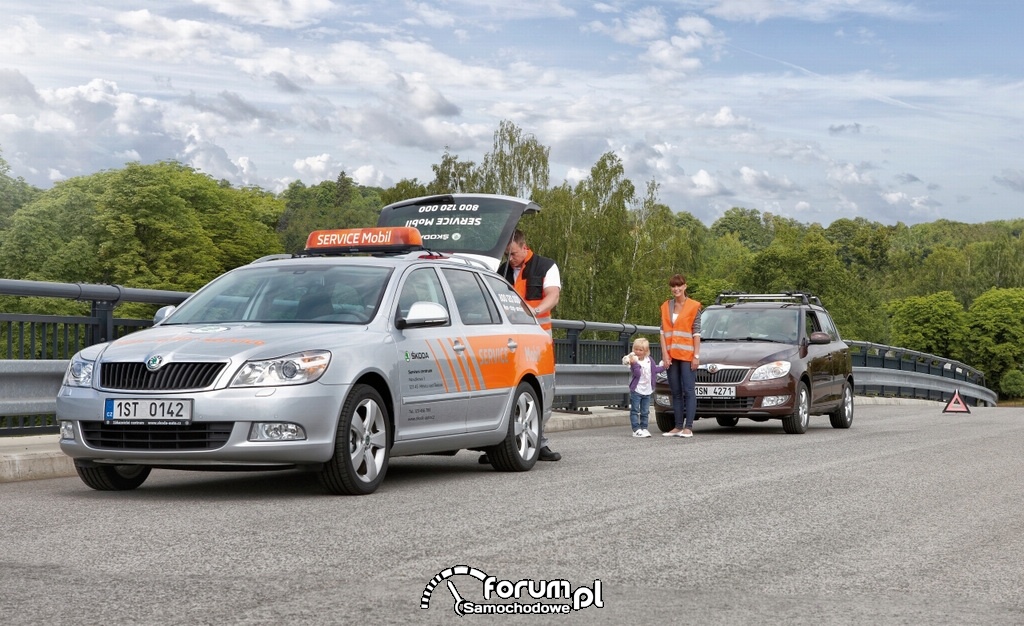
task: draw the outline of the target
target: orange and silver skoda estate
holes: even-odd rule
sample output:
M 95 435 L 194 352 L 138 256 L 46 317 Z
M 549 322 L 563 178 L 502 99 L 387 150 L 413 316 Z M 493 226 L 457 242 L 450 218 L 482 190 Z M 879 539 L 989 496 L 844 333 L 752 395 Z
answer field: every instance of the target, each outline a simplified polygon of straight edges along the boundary
M 322 485 L 333 494 L 368 494 L 379 488 L 392 456 L 484 451 L 498 471 L 526 471 L 535 465 L 544 417 L 550 415 L 554 389 L 554 354 L 551 336 L 541 328 L 519 295 L 481 259 L 424 246 L 417 227 L 386 227 L 312 232 L 303 255 L 268 257 L 220 276 L 177 307 L 158 311 L 154 327 L 79 352 L 71 361 L 57 400 L 62 450 L 74 459 L 80 477 L 90 487 L 102 490 L 134 489 L 143 483 L 152 469 L 241 469 L 306 468 L 318 472 Z M 469 218 L 449 235 L 503 240 L 478 250 L 503 249 L 521 214 L 537 208 L 529 202 L 500 196 L 446 196 L 418 200 L 426 215 Z M 429 208 L 451 205 L 453 213 Z

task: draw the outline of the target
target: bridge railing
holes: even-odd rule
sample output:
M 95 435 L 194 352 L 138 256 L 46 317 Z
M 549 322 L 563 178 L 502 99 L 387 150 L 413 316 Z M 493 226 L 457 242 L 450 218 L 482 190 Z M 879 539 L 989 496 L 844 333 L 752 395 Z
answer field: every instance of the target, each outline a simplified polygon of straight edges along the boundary
M 113 309 L 122 302 L 137 302 L 162 305 L 181 303 L 190 293 L 100 285 L 72 284 L 0 279 L 0 295 L 70 299 L 89 302 L 90 315 L 70 316 L 0 313 L 0 436 L 57 432 L 54 417 L 55 397 L 69 358 L 77 351 L 89 345 L 115 339 L 152 324 L 152 320 L 115 318 Z M 627 406 L 629 373 L 619 362 L 638 334 L 657 339 L 659 327 L 571 320 L 554 320 L 556 364 L 555 409 L 581 412 L 592 406 Z M 983 373 L 962 363 L 896 347 L 860 342 L 848 342 L 853 349 L 855 394 L 948 401 L 956 391 L 971 405 L 996 405 L 997 395 L 985 387 Z M 652 342 L 652 357 L 660 359 L 660 346 Z

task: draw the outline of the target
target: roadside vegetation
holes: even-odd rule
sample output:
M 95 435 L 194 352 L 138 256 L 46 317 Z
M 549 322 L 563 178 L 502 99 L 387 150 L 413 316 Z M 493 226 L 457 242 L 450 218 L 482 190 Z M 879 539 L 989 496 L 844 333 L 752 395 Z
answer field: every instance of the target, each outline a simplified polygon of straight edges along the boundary
M 191 291 L 227 270 L 267 254 L 300 251 L 311 229 L 374 226 L 380 208 L 390 202 L 434 193 L 485 192 L 532 198 L 544 211 L 522 223 L 533 248 L 559 262 L 564 286 L 557 318 L 659 325 L 659 305 L 668 297 L 667 280 L 675 272 L 687 275 L 690 295 L 709 305 L 721 291 L 770 292 L 804 290 L 818 295 L 829 308 L 844 338 L 895 345 L 958 360 L 985 372 L 988 385 L 1006 398 L 1024 396 L 1024 219 L 971 224 L 941 220 L 930 223 L 885 225 L 859 218 L 807 224 L 752 208 L 733 207 L 711 225 L 660 201 L 656 181 L 634 182 L 626 178 L 622 161 L 612 152 L 603 155 L 577 184 L 549 181 L 548 148 L 508 121 L 495 130 L 493 149 L 474 162 L 444 150 L 429 182 L 406 178 L 388 189 L 359 186 L 343 172 L 335 180 L 308 185 L 296 180 L 279 194 L 252 187 L 237 188 L 176 162 L 137 164 L 60 182 L 44 191 L 13 175 L 0 153 L 0 278 L 123 285 L 130 287 Z M 0 311 L 86 314 L 83 303 L 0 297 Z M 117 309 L 120 316 L 149 317 L 150 306 L 126 304 Z

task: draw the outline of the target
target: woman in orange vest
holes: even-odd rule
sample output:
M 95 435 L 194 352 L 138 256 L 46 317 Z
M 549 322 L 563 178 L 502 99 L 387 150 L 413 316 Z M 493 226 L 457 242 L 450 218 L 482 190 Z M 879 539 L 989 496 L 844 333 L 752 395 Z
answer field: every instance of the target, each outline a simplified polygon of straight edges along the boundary
M 685 295 L 687 284 L 684 276 L 676 273 L 669 281 L 672 298 L 661 306 L 661 342 L 663 362 L 668 368 L 668 381 L 670 386 L 675 423 L 674 429 L 662 434 L 666 436 L 693 437 L 692 427 L 696 412 L 696 400 L 695 391 L 696 371 L 699 366 L 700 332 L 700 315 L 703 305 Z

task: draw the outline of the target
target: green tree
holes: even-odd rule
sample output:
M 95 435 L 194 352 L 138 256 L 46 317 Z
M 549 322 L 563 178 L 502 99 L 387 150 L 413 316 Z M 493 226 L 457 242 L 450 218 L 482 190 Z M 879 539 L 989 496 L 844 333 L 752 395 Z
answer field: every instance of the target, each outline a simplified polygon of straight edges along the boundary
M 747 209 L 739 207 L 734 207 L 727 210 L 711 227 L 711 233 L 716 237 L 721 237 L 729 233 L 734 233 L 742 244 L 753 252 L 760 252 L 769 246 L 774 237 L 774 233 L 762 219 L 761 213 L 755 209 Z
M 297 253 L 304 249 L 309 234 L 314 230 L 367 227 L 376 224 L 380 209 L 380 196 L 376 193 L 364 194 L 345 173 L 341 172 L 335 181 L 324 181 L 309 188 L 299 181 L 294 182 L 280 195 L 285 207 L 279 221 L 277 230 L 281 245 L 286 252 Z
M 1012 370 L 1021 369 L 1024 364 L 1024 288 L 1003 289 L 995 288 L 986 291 L 973 301 L 968 311 L 968 324 L 971 341 L 965 345 L 967 362 L 982 370 L 986 376 L 986 385 L 997 390 L 1003 374 Z
M 405 200 L 424 196 L 428 195 L 427 187 L 421 184 L 415 179 L 402 179 L 391 188 L 384 190 L 379 194 L 381 207 Z
M 510 121 L 503 120 L 494 134 L 493 150 L 484 159 L 480 169 L 482 184 L 480 190 L 484 192 L 524 198 L 531 198 L 537 190 L 546 189 L 549 184 L 549 171 L 548 158 L 550 149 L 540 144 L 534 136 L 526 133 Z
M 9 175 L 10 166 L 2 156 L 2 151 L 0 151 L 0 234 L 8 227 L 8 220 L 17 210 L 28 204 L 40 194 L 41 190 L 26 183 L 22 177 L 15 179 Z
M 962 305 L 951 291 L 942 291 L 924 296 L 916 296 L 889 302 L 886 308 L 890 317 L 891 341 L 897 346 L 962 361 L 965 357 L 964 348 L 968 334 L 967 314 Z
M 1014 399 L 1024 398 L 1024 373 L 1020 369 L 1007 371 L 1003 376 L 1000 381 L 999 389 L 1003 397 Z

